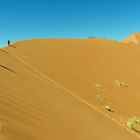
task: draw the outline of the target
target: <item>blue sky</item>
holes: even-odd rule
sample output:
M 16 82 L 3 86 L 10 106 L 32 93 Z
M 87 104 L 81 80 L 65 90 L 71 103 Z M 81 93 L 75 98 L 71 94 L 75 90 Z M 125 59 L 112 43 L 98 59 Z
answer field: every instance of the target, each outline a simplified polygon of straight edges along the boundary
M 13 42 L 15 41 L 28 39 L 33 38 L 86 38 L 91 35 L 98 37 L 104 37 L 116 40 L 120 40 L 126 37 L 134 32 L 140 32 L 140 0 L 68 0 L 70 1 L 64 0 L 0 0 L 0 46 L 5 46 L 9 38 Z

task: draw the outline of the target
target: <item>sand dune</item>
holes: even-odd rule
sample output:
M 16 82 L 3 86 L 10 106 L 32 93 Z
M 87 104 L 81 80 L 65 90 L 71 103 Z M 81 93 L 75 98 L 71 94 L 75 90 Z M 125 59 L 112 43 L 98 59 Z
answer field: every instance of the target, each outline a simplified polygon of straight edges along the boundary
M 135 33 L 131 35 L 127 38 L 122 41 L 122 42 L 127 43 L 134 44 L 132 43 L 136 44 L 140 44 L 140 33 L 138 32 L 136 33 Z
M 0 104 L 0 139 L 5 140 L 69 140 L 101 140 L 105 139 L 110 140 L 132 140 L 139 139 L 140 137 L 139 133 L 129 130 L 124 124 L 131 116 L 135 115 L 140 117 L 139 103 L 140 95 L 139 93 L 140 89 L 140 69 L 139 65 L 140 55 L 140 48 L 138 44 L 129 44 L 101 39 L 31 39 L 33 40 L 28 40 L 17 42 L 0 50 Z M 109 104 L 112 111 L 108 111 L 103 108 L 100 101 L 97 97 L 99 95 L 104 98 L 103 104 Z

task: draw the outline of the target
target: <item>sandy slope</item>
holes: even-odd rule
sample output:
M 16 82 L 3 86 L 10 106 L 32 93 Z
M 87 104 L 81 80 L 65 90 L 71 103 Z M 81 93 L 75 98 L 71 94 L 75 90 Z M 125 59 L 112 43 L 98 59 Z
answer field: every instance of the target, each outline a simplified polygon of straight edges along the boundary
M 124 39 L 122 42 L 126 43 L 135 44 L 140 44 L 140 32 L 136 32 L 138 33 L 135 33 Z
M 139 65 L 140 55 L 140 49 L 139 45 L 122 43 L 100 39 L 35 39 L 15 43 L 10 46 L 0 50 L 0 112 L 0 121 L 1 127 L 0 138 L 3 140 L 54 140 L 100 140 L 104 139 L 111 140 L 133 140 L 139 138 L 139 134 L 135 133 L 124 127 L 120 121 L 126 121 L 126 119 L 132 115 L 140 116 L 139 104 L 140 94 L 139 95 L 140 87 L 140 69 Z M 112 106 L 113 112 L 109 112 L 103 109 L 99 103 L 96 97 L 99 94 L 106 98 L 106 102 Z M 119 87 L 115 82 L 115 80 L 125 81 L 128 87 Z M 99 89 L 94 85 L 99 82 L 103 88 Z

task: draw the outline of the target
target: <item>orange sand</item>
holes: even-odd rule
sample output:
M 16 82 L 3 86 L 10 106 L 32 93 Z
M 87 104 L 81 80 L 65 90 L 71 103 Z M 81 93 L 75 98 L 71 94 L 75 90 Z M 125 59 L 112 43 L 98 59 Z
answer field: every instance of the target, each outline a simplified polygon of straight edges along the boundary
M 130 117 L 134 115 L 140 117 L 140 112 L 139 108 L 140 102 L 140 51 L 140 46 L 138 43 L 129 44 L 101 39 L 33 39 L 31 40 L 21 41 L 13 44 L 0 50 L 0 130 L 0 140 L 105 140 L 135 140 L 140 138 L 139 134 L 125 127 L 124 122 Z M 111 105 L 113 112 L 109 112 L 102 107 L 96 95 L 100 95 L 106 98 L 106 103 Z M 115 81 L 116 80 L 124 81 L 127 87 L 119 87 Z M 98 83 L 102 85 L 101 90 L 94 85 Z
M 122 42 L 127 43 L 136 44 L 140 44 L 140 33 L 138 32 L 136 33 L 135 33 L 130 36 L 122 41 Z

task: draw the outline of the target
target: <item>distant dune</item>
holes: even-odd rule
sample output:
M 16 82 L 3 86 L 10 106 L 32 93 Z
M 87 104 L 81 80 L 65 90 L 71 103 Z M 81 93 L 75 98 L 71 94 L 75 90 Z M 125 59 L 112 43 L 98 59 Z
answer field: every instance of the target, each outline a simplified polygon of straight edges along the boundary
M 140 44 L 140 32 L 136 32 L 138 33 L 135 33 L 130 36 L 122 41 L 122 42 L 127 43 L 129 43 L 134 44 L 132 43 L 136 44 Z
M 129 118 L 134 115 L 140 118 L 140 84 L 140 47 L 139 45 L 140 37 L 139 33 L 127 39 L 123 42 L 100 39 L 34 39 L 17 42 L 0 50 L 0 140 L 135 140 L 140 138 L 139 133 L 131 130 L 125 125 Z M 130 41 L 134 41 L 134 43 L 129 43 Z

